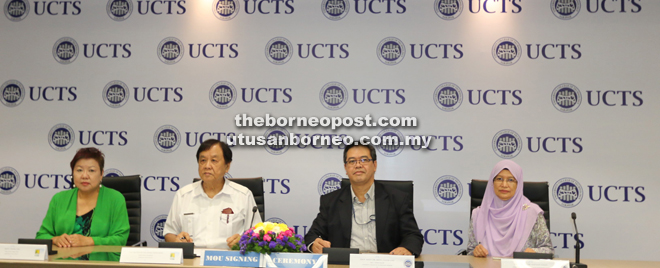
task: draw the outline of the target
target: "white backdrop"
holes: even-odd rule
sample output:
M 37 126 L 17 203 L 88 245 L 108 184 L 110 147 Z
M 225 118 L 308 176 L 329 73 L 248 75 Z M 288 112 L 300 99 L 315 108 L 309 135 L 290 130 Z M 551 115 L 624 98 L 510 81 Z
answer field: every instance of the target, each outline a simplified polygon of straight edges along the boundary
M 452 254 L 466 247 L 469 216 L 469 180 L 486 179 L 493 165 L 506 156 L 523 166 L 526 181 L 548 181 L 551 188 L 551 233 L 558 257 L 574 257 L 570 212 L 576 212 L 583 241 L 582 258 L 659 260 L 656 242 L 660 234 L 654 223 L 660 219 L 656 174 L 660 135 L 658 93 L 660 2 L 636 0 L 528 1 L 461 0 L 319 1 L 285 0 L 51 1 L 6 0 L 3 4 L 5 18 L 0 18 L 0 80 L 3 96 L 0 111 L 0 216 L 0 242 L 13 242 L 20 237 L 34 237 L 53 194 L 68 188 L 69 162 L 79 147 L 96 146 L 106 154 L 106 173 L 141 174 L 143 181 L 142 236 L 152 247 L 162 234 L 159 227 L 170 206 L 174 192 L 198 176 L 194 155 L 201 139 L 216 137 L 226 140 L 226 134 L 263 135 L 268 128 L 237 128 L 234 123 L 235 114 L 287 116 L 417 116 L 419 127 L 396 129 L 403 135 L 435 135 L 431 150 L 406 147 L 391 153 L 379 149 L 377 179 L 415 181 L 414 211 L 425 240 L 423 254 Z M 344 176 L 341 147 L 307 147 L 274 154 L 262 147 L 235 147 L 230 175 L 237 178 L 261 176 L 265 178 L 267 219 L 284 221 L 303 235 L 317 214 L 320 190 L 328 178 Z M 378 135 L 382 128 L 346 128 L 335 130 L 319 128 L 286 128 L 297 134 Z M 334 111 L 319 96 L 328 82 L 340 82 L 345 88 L 346 105 Z M 230 99 L 211 98 L 217 82 L 228 81 L 234 88 Z M 267 47 L 277 36 L 288 40 L 288 60 L 272 59 L 281 46 Z M 389 53 L 381 53 L 378 43 L 393 36 L 402 43 L 385 45 Z M 181 46 L 158 47 L 175 37 Z M 176 129 L 174 136 L 160 134 L 159 129 Z M 163 140 L 175 137 L 174 146 Z

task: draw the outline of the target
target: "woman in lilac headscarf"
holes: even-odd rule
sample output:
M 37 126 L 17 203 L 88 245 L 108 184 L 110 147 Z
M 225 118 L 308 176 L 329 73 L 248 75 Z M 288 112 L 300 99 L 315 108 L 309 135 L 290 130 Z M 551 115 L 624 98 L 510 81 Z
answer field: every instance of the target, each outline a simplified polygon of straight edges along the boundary
M 554 254 L 554 250 L 543 214 L 543 210 L 523 195 L 523 178 L 522 167 L 510 160 L 502 160 L 492 169 L 481 206 L 476 208 L 472 212 L 471 222 L 469 231 L 468 254 L 477 257 L 495 256 L 500 257 L 510 257 L 515 252 L 523 251 L 527 252 L 550 253 Z

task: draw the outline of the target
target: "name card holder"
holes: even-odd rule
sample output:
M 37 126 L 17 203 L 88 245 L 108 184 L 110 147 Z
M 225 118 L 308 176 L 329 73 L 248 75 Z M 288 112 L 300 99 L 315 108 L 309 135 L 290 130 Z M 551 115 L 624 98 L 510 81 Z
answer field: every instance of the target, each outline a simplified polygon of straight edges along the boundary
M 45 261 L 48 259 L 48 251 L 46 245 L 15 244 L 0 244 L 0 259 L 22 260 Z
M 386 268 L 414 268 L 414 256 L 411 255 L 407 256 L 398 255 L 376 254 L 350 254 L 350 268 L 369 268 L 373 267 Z
M 153 248 L 131 247 L 123 247 L 121 251 L 120 263 L 129 263 L 152 264 L 183 264 L 183 250 L 180 248 Z
M 271 253 L 270 256 L 265 255 L 267 267 L 290 268 L 327 268 L 328 264 L 328 259 L 327 254 L 319 254 L 297 253 Z
M 501 261 L 501 268 L 569 268 L 569 261 L 565 260 L 548 260 L 526 259 L 515 259 L 503 258 Z
M 210 250 L 206 250 L 200 259 L 200 265 L 207 266 L 223 266 L 246 267 L 266 267 L 263 261 L 261 254 L 254 252 L 250 252 L 243 255 L 238 251 Z

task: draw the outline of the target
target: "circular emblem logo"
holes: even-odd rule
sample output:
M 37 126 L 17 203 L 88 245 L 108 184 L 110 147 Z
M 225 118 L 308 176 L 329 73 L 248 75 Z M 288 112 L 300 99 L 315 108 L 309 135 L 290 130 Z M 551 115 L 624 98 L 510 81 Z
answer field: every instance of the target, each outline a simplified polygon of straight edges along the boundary
M 433 189 L 433 193 L 437 201 L 445 205 L 452 205 L 456 203 L 461 199 L 463 191 L 462 185 L 460 181 L 455 177 L 450 175 L 446 175 L 439 178 L 435 181 Z
M 344 85 L 338 82 L 329 82 L 323 86 L 321 90 L 319 95 L 321 103 L 324 107 L 330 110 L 338 110 L 342 108 L 347 103 L 349 98 L 348 91 Z
M 551 10 L 554 15 L 558 18 L 564 20 L 569 20 L 575 17 L 579 14 L 581 6 L 580 0 L 551 0 Z
M 333 21 L 337 21 L 343 19 L 348 13 L 350 9 L 350 4 L 348 0 L 323 0 L 322 5 L 322 12 L 325 17 Z
M 264 136 L 266 140 L 264 147 L 268 152 L 274 155 L 280 155 L 284 153 L 289 149 L 289 145 L 284 145 L 284 140 L 288 143 L 289 133 L 286 129 L 279 127 L 273 127 L 265 131 Z
M 7 195 L 12 193 L 16 191 L 20 185 L 20 174 L 16 170 L 11 167 L 4 167 L 0 169 L 0 193 Z
M 23 20 L 28 14 L 30 9 L 29 2 L 24 0 L 6 0 L 4 7 L 4 12 L 6 17 L 10 20 L 16 22 Z
M 164 232 L 165 224 L 167 219 L 167 215 L 158 215 L 151 223 L 150 231 L 153 239 L 157 242 L 163 242 L 164 240 Z
M 270 217 L 272 218 L 268 218 L 265 222 L 269 222 L 282 224 L 286 224 L 287 223 L 283 220 L 279 218 L 275 217 Z
M 501 65 L 505 66 L 509 66 L 515 64 L 521 57 L 522 53 L 522 49 L 518 41 L 512 38 L 508 37 L 503 37 L 496 41 L 492 48 L 492 55 L 495 61 Z
M 104 177 L 119 177 L 124 176 L 124 175 L 120 170 L 112 168 L 111 168 L 104 170 Z
M 443 111 L 450 112 L 455 110 L 459 108 L 462 103 L 463 99 L 463 95 L 462 91 L 459 86 L 451 82 L 447 82 L 439 85 L 435 90 L 433 96 L 434 101 L 436 106 Z
M 413 263 L 411 262 L 413 261 L 407 260 L 404 262 L 404 266 L 408 268 L 412 267 Z
M 463 9 L 463 4 L 462 0 L 436 0 L 434 6 L 436 14 L 441 18 L 445 20 L 452 20 L 458 17 L 462 13 Z
M 209 92 L 209 97 L 211 104 L 217 108 L 221 109 L 225 109 L 231 107 L 234 103 L 237 97 L 236 92 L 234 85 L 227 81 L 219 81 L 212 86 Z
M 579 182 L 572 178 L 567 177 L 561 179 L 554 184 L 553 189 L 553 197 L 557 203 L 559 205 L 565 208 L 571 208 L 577 206 L 581 201 L 584 193 L 582 188 Z
M 48 141 L 51 147 L 57 151 L 65 151 L 69 149 L 73 144 L 75 139 L 75 135 L 73 129 L 69 125 L 65 124 L 58 124 L 51 128 L 48 135 Z
M 217 18 L 221 20 L 226 21 L 233 19 L 237 15 L 240 8 L 239 1 L 231 0 L 215 0 L 212 4 L 212 9 L 213 13 Z
M 128 100 L 130 96 L 130 90 L 128 86 L 120 80 L 115 80 L 108 83 L 104 88 L 102 97 L 104 101 L 109 107 L 116 108 L 122 107 Z
M 381 62 L 385 64 L 390 66 L 395 65 L 401 62 L 405 56 L 405 45 L 402 41 L 397 38 L 393 37 L 389 37 L 384 39 L 378 44 L 377 51 L 377 56 Z
M 334 173 L 329 173 L 325 175 L 319 180 L 318 187 L 319 196 L 320 195 L 324 195 L 337 190 L 341 188 L 341 184 L 342 176 L 338 174 Z
M 381 139 L 380 145 L 376 146 L 377 151 L 381 153 L 384 156 L 389 157 L 393 157 L 401 153 L 404 147 L 403 143 L 404 141 L 404 137 L 401 132 L 395 129 L 389 128 L 391 129 L 385 129 L 381 131 L 378 135 Z
M 176 63 L 182 59 L 184 54 L 184 47 L 182 42 L 178 39 L 174 37 L 169 37 L 162 40 L 159 44 L 157 50 L 157 54 L 159 58 L 163 63 L 171 65 Z
M 117 21 L 123 21 L 129 18 L 133 10 L 133 4 L 131 0 L 108 0 L 106 7 L 106 11 L 108 15 L 112 20 Z
M 268 42 L 265 49 L 265 54 L 267 59 L 272 63 L 277 65 L 281 65 L 286 63 L 292 58 L 293 52 L 293 47 L 289 40 L 283 37 L 275 37 Z
M 523 146 L 521 137 L 515 131 L 506 129 L 498 132 L 494 137 L 492 141 L 492 147 L 495 153 L 500 157 L 506 159 L 510 159 L 516 157 L 521 151 Z
M 164 153 L 169 153 L 175 151 L 179 146 L 181 142 L 181 137 L 180 133 L 176 127 L 169 125 L 164 125 L 157 129 L 154 135 L 154 144 L 156 148 L 160 151 Z
M 74 39 L 67 37 L 63 37 L 56 41 L 53 47 L 52 53 L 56 61 L 62 64 L 68 64 L 73 62 L 77 57 L 79 52 L 79 48 L 77 43 Z
M 563 83 L 554 88 L 551 96 L 551 100 L 554 107 L 558 110 L 565 113 L 569 113 L 574 111 L 578 109 L 581 103 L 582 98 L 580 90 L 575 86 L 569 83 Z
M 23 85 L 19 81 L 15 80 L 9 80 L 3 84 L 0 88 L 2 95 L 2 102 L 5 106 L 10 107 L 15 107 L 19 105 L 23 100 L 25 96 L 25 90 Z

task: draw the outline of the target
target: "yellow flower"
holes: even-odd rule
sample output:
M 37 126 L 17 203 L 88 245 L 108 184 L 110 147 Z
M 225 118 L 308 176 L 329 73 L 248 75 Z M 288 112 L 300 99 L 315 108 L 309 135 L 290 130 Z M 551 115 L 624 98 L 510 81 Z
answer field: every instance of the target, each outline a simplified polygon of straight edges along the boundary
M 257 223 L 254 227 L 256 228 L 261 227 L 263 226 L 263 222 L 261 222 Z
M 278 224 L 279 227 L 281 232 L 283 232 L 289 230 L 288 226 L 285 224 L 279 223 L 281 224 Z
M 266 222 L 264 225 L 264 230 L 265 232 L 272 231 L 272 230 L 275 225 L 271 222 Z

